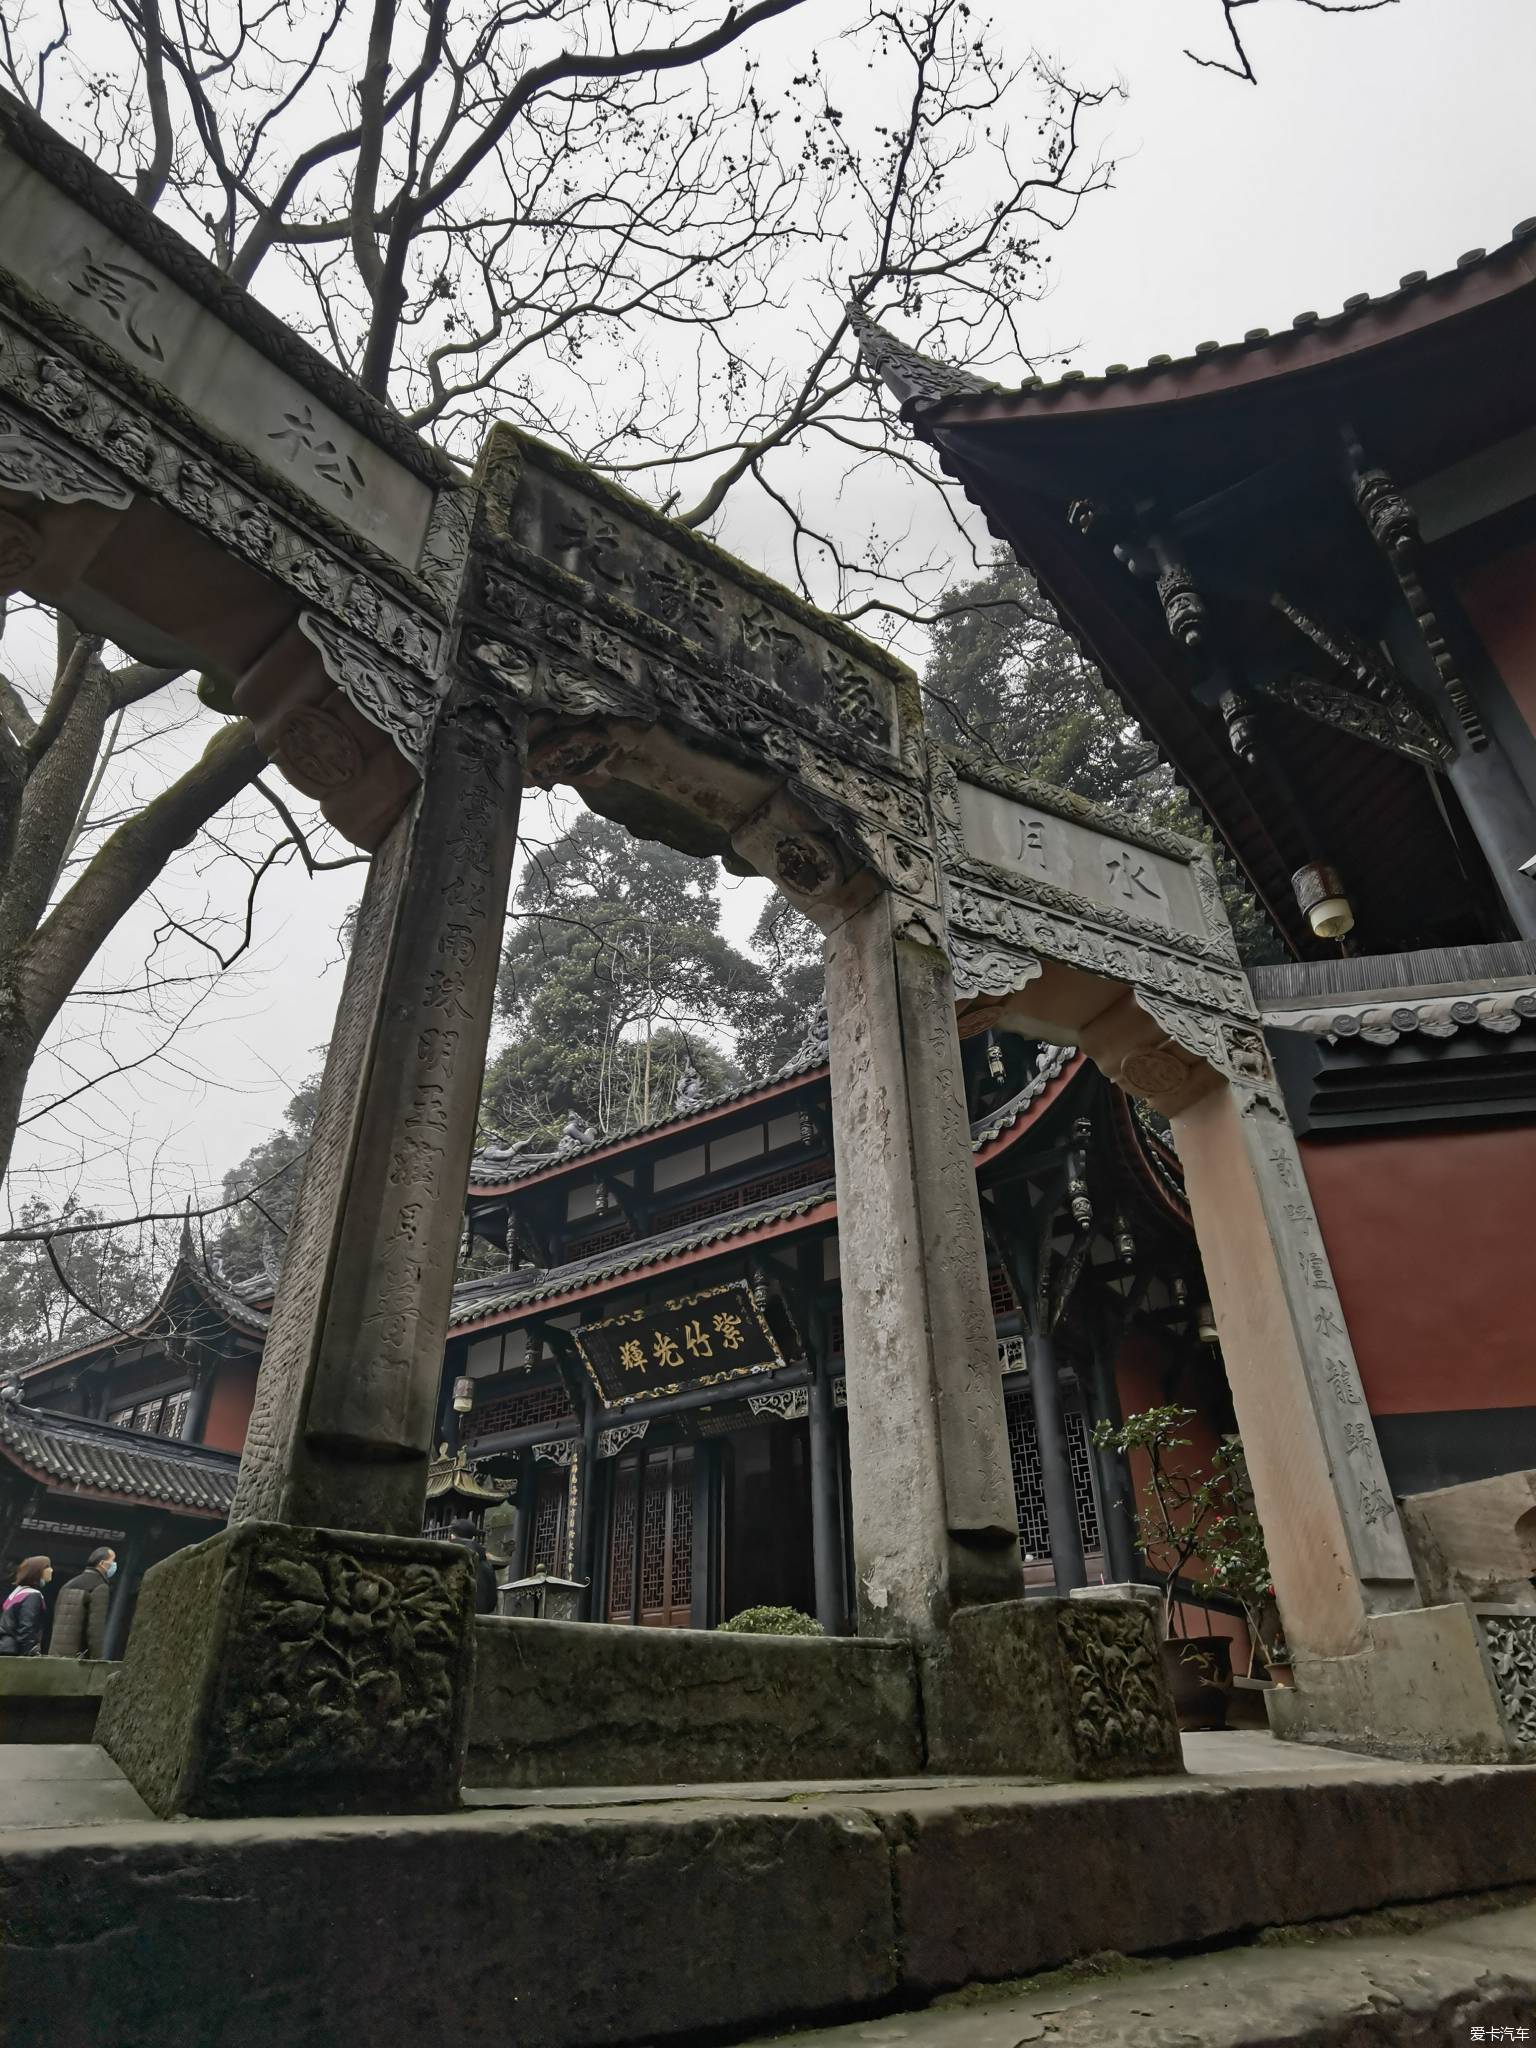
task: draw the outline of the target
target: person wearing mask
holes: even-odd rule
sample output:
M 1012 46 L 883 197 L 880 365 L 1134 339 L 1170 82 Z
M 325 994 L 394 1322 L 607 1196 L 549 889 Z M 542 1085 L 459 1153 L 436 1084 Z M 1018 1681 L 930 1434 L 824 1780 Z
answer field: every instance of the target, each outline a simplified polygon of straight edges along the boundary
M 41 1656 L 45 1623 L 45 1602 L 42 1590 L 52 1579 L 53 1569 L 50 1559 L 45 1556 L 35 1556 L 24 1559 L 17 1571 L 14 1587 L 0 1606 L 0 1656 Z
M 85 1570 L 65 1584 L 57 1600 L 48 1654 L 58 1657 L 101 1659 L 104 1655 L 111 1580 L 118 1568 L 114 1550 L 103 1545 L 92 1552 Z
M 466 1517 L 451 1523 L 447 1539 L 458 1544 L 469 1552 L 473 1566 L 475 1591 L 474 1602 L 476 1614 L 495 1614 L 497 1594 L 495 1574 L 474 1523 Z

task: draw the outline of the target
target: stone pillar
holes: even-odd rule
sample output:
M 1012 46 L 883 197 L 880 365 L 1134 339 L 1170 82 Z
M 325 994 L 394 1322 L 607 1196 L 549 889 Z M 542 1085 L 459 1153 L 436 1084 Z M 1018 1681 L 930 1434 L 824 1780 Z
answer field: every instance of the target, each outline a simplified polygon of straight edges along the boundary
M 1288 1645 L 1297 1656 L 1340 1656 L 1364 1647 L 1367 1616 L 1413 1606 L 1417 1600 L 1409 1553 L 1386 1475 L 1294 1138 L 1285 1118 L 1260 1093 L 1217 1084 L 1172 1119 L 1236 1414 L 1266 1539 Z
M 825 952 L 859 1622 L 862 1633 L 930 1638 L 959 1606 L 1015 1599 L 1023 1590 L 1002 1394 L 962 1079 L 952 976 L 944 953 L 896 934 L 896 900 L 883 893 L 828 931 Z
M 520 797 L 522 733 L 476 693 L 455 687 L 438 715 L 417 798 L 375 854 L 365 890 L 251 1417 L 229 1529 L 159 1564 L 144 1579 L 127 1661 L 104 1704 L 97 1737 L 160 1815 L 438 1811 L 457 1804 L 473 1656 L 473 1584 L 468 1552 L 419 1537 L 462 1207 L 495 984 Z
M 374 858 L 359 915 L 308 1157 L 262 1362 L 232 1516 L 414 1536 L 420 1530 L 462 1208 L 492 1008 L 521 791 L 518 735 L 482 703 L 449 699 L 436 730 L 421 792 Z
M 1069 1459 L 1055 1347 L 1049 1336 L 1031 1333 L 1025 1336 L 1028 1378 L 1046 1506 L 1055 1592 L 1061 1598 L 1086 1584 L 1087 1573 Z
M 1265 1695 L 1274 1732 L 1398 1757 L 1455 1763 L 1506 1760 L 1513 1755 L 1471 1614 L 1463 1602 L 1421 1606 L 1401 1521 L 1388 1483 L 1297 1147 L 1284 1114 L 1260 1091 L 1220 1084 L 1172 1117 L 1258 1512 L 1262 1522 L 1297 1684 Z

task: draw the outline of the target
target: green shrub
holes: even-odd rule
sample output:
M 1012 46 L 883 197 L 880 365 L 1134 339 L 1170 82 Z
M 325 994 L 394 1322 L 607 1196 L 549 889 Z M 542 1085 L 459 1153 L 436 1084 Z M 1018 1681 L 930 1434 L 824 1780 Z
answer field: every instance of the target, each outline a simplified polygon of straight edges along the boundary
M 721 1632 L 762 1635 L 817 1636 L 824 1634 L 821 1625 L 811 1617 L 791 1607 L 766 1605 L 748 1608 L 720 1625 Z

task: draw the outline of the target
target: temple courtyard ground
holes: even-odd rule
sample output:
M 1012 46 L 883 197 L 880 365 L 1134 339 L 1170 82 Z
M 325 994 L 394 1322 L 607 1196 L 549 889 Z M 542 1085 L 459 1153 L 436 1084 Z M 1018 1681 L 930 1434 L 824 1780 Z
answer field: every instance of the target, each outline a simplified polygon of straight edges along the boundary
M 463 1814 L 412 1818 L 157 1822 L 101 1750 L 83 1745 L 0 1747 L 0 1986 L 8 2048 L 391 2048 L 395 2047 L 638 2048 L 640 2043 L 753 2041 L 798 2028 L 797 2048 L 1007 2048 L 1034 2040 L 1218 2048 L 1245 2044 L 1515 2041 L 1536 2015 L 1536 1769 L 1420 1768 L 1279 1743 L 1256 1731 L 1186 1737 L 1186 1777 L 1091 1786 L 964 1779 L 471 1793 Z

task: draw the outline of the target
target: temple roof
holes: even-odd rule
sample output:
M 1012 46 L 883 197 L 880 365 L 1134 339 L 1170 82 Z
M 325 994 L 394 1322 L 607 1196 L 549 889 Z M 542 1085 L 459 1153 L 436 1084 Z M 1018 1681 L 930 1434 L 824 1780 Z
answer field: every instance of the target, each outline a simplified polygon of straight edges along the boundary
M 497 1193 L 546 1173 L 612 1153 L 632 1149 L 665 1131 L 677 1132 L 759 1098 L 768 1099 L 798 1083 L 818 1078 L 828 1066 L 824 1010 L 806 1041 L 790 1060 L 772 1075 L 706 1099 L 681 1103 L 665 1115 L 625 1131 L 602 1133 L 574 1118 L 568 1119 L 566 1133 L 555 1146 L 536 1149 L 532 1143 L 503 1148 L 485 1148 L 472 1159 L 468 1186 L 471 1194 Z
M 0 1456 L 54 1493 L 96 1498 L 223 1520 L 232 1506 L 240 1460 L 237 1455 L 21 1405 L 13 1382 L 0 1390 Z
M 1439 278 L 1413 274 L 1388 293 L 1355 295 L 1328 317 L 1302 315 L 1281 335 L 1254 328 L 1241 340 L 1088 378 L 1076 372 L 1009 391 L 967 388 L 868 321 L 860 323 L 865 360 L 1034 580 L 1040 594 L 1217 827 L 1291 951 L 1306 959 L 1325 953 L 1295 901 L 1292 874 L 1319 859 L 1343 872 L 1362 945 L 1378 953 L 1481 941 L 1503 928 L 1504 913 L 1483 855 L 1425 759 L 1366 712 L 1351 649 L 1379 649 L 1399 624 L 1405 637 L 1384 655 L 1385 700 L 1444 723 L 1452 714 L 1425 685 L 1424 664 L 1455 671 L 1432 612 L 1413 610 L 1401 569 L 1387 575 L 1350 480 L 1352 465 L 1383 471 L 1422 520 L 1416 540 L 1433 563 L 1462 462 L 1531 431 L 1536 415 L 1529 365 L 1536 342 L 1536 218 L 1499 249 L 1472 252 Z M 1162 585 L 1189 589 L 1202 617 L 1197 630 L 1173 627 Z M 1235 677 L 1242 684 L 1227 725 L 1221 704 Z M 1430 739 L 1452 750 L 1431 720 Z
M 196 1338 L 207 1333 L 204 1327 L 192 1330 L 172 1319 L 172 1308 L 178 1296 L 189 1290 L 202 1310 L 209 1312 L 215 1322 L 241 1334 L 264 1340 L 269 1320 L 266 1310 L 255 1305 L 256 1300 L 270 1299 L 274 1283 L 263 1275 L 239 1289 L 221 1280 L 194 1254 L 188 1232 L 184 1232 L 178 1258 L 156 1302 L 142 1317 L 118 1330 L 110 1330 L 83 1343 L 74 1336 L 40 1356 L 13 1369 L 26 1380 L 75 1359 L 84 1360 L 165 1334 Z
M 1406 336 L 1489 302 L 1536 279 L 1536 215 L 1518 222 L 1504 245 L 1465 252 L 1452 269 L 1434 276 L 1424 271 L 1411 272 L 1386 292 L 1353 294 L 1334 312 L 1301 311 L 1282 332 L 1256 326 L 1234 341 L 1204 340 L 1186 354 L 1155 353 L 1143 365 L 1111 364 L 1098 376 L 1074 368 L 1050 380 L 1035 374 L 1012 388 L 921 354 L 855 307 L 848 314 L 863 359 L 924 430 L 937 426 L 1159 404 L 1311 369 Z
M 836 1181 L 830 1177 L 819 1183 L 749 1205 L 691 1221 L 644 1239 L 627 1242 L 551 1269 L 527 1268 L 457 1286 L 449 1324 L 455 1330 L 477 1327 L 543 1302 L 593 1290 L 605 1283 L 787 1224 L 831 1220 L 836 1214 Z M 1070 1046 L 1042 1047 L 1032 1076 L 1022 1088 L 971 1127 L 972 1153 L 982 1155 L 1022 1134 L 1059 1091 L 1083 1066 L 1083 1056 Z

